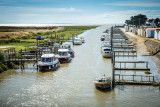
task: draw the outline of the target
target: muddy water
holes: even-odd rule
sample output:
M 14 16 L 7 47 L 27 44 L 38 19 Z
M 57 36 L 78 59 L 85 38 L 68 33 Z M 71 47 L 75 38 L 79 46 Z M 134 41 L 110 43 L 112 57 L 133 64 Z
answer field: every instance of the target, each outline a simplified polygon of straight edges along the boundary
M 25 65 L 26 69 L 22 70 L 19 69 L 15 70 L 11 70 L 0 74 L 0 106 L 38 106 L 67 107 L 116 107 L 145 107 L 143 106 L 151 107 L 149 106 L 155 107 L 159 107 L 160 103 L 159 100 L 160 96 L 158 87 L 146 86 L 133 86 L 127 85 L 123 86 L 116 86 L 114 90 L 112 90 L 105 92 L 100 91 L 95 89 L 93 81 L 95 77 L 104 74 L 111 76 L 112 72 L 112 67 L 110 59 L 104 59 L 100 52 L 100 46 L 101 44 L 100 37 L 103 31 L 110 27 L 109 25 L 90 30 L 80 35 L 85 37 L 86 43 L 80 46 L 73 46 L 73 50 L 75 51 L 75 58 L 68 64 L 61 64 L 61 67 L 57 71 L 51 72 L 44 72 L 46 73 L 38 72 L 34 67 L 33 69 L 33 64 L 29 64 Z

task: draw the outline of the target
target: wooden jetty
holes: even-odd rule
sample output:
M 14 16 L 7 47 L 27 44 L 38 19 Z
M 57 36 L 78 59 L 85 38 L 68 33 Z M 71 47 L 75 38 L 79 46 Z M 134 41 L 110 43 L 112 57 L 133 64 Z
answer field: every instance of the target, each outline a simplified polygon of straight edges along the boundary
M 112 58 L 112 64 L 113 68 L 112 73 L 112 86 L 113 88 L 115 84 L 122 85 L 128 84 L 131 85 L 153 85 L 151 84 L 156 83 L 154 79 L 154 76 L 138 75 L 129 75 L 115 74 L 116 72 L 116 70 L 121 71 L 121 70 L 128 71 L 150 71 L 150 67 L 149 69 L 148 64 L 150 62 L 144 61 L 118 61 L 114 60 L 117 59 L 114 57 L 137 57 L 137 50 L 136 52 L 134 44 L 130 44 L 130 43 L 127 38 L 128 37 L 122 36 L 124 35 L 120 33 L 118 29 L 113 29 L 113 26 L 111 29 L 111 45 L 113 49 L 114 47 Z M 117 34 L 114 34 L 115 33 Z
M 115 79 L 115 83 L 118 84 L 122 84 L 137 85 L 153 85 L 151 84 L 155 83 L 154 76 L 150 76 L 136 75 L 125 75 L 115 74 L 116 77 L 119 77 Z M 129 79 L 124 79 L 127 77 Z
M 146 61 L 115 61 L 115 63 L 119 63 L 120 66 L 119 67 L 115 67 L 115 70 L 150 70 L 150 68 L 148 68 L 148 62 Z M 137 65 L 139 63 L 145 63 L 146 65 L 146 66 L 142 68 L 138 68 Z M 129 68 L 129 66 L 127 69 L 126 64 L 129 63 L 133 63 L 133 66 Z M 123 62 L 124 66 L 122 68 L 122 64 Z

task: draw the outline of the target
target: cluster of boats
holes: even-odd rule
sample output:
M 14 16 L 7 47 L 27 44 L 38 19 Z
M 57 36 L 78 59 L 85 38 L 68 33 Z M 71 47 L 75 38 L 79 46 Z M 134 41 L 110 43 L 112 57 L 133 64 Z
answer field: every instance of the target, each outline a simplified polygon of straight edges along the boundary
M 101 46 L 101 52 L 103 57 L 107 58 L 111 58 L 112 56 L 112 52 L 110 38 L 110 34 L 105 34 L 107 35 L 102 35 L 101 37 L 101 41 L 103 41 L 102 45 Z
M 53 54 L 43 54 L 41 57 L 40 61 L 39 61 L 37 66 L 39 67 L 40 71 L 56 70 L 60 65 L 60 63 L 69 63 L 72 59 L 73 57 L 74 59 L 75 53 L 71 48 L 71 45 L 66 43 L 64 44 L 59 48 L 61 49 L 58 49 L 58 53 L 57 55 Z M 75 45 L 80 45 L 85 42 L 84 38 L 82 37 L 79 38 L 77 37 L 73 39 L 75 40 L 73 41 Z

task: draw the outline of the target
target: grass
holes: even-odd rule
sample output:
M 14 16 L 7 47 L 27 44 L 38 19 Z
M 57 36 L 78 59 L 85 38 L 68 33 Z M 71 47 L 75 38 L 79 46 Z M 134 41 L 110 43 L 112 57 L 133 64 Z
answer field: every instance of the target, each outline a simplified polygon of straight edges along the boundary
M 49 39 L 52 35 L 53 39 L 55 36 L 55 34 L 58 35 L 59 39 L 60 38 L 64 37 L 64 39 L 67 39 L 72 37 L 72 35 L 76 36 L 82 33 L 86 30 L 93 29 L 91 28 L 95 28 L 98 26 L 65 26 L 64 29 L 56 32 L 54 31 L 41 32 L 35 33 L 31 33 L 28 35 L 18 36 L 20 37 L 14 38 L 16 40 L 12 40 L 10 37 L 8 40 L 0 40 L 2 41 L 0 45 L 3 46 L 14 46 L 16 50 L 16 51 L 20 51 L 19 50 L 27 48 L 31 46 L 36 46 L 37 44 L 36 36 L 37 37 L 39 35 L 44 37 L 46 39 L 44 40 L 39 41 L 39 44 L 46 44 L 47 40 L 48 37 Z

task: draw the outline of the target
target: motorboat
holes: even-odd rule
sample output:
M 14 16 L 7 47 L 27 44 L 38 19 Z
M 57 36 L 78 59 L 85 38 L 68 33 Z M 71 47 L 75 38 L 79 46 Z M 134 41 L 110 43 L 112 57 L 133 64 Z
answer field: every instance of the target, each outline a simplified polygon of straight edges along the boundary
M 105 39 L 105 35 L 102 35 L 101 37 L 101 41 L 104 41 Z
M 82 45 L 82 42 L 80 38 L 75 38 L 74 41 L 74 45 Z
M 64 49 L 68 49 L 71 56 L 73 59 L 75 52 L 74 53 L 73 49 L 71 49 L 71 45 L 66 43 L 61 46 L 63 50 Z
M 107 89 L 111 88 L 111 78 L 110 77 L 106 77 L 105 75 L 98 77 L 94 80 L 95 86 L 96 88 L 101 89 Z
M 66 62 L 70 62 L 71 60 L 71 56 L 68 49 L 59 49 L 58 52 L 58 56 L 57 57 L 60 63 Z
M 41 71 L 52 70 L 54 70 L 58 68 L 60 64 L 59 60 L 57 59 L 56 58 L 54 54 L 44 54 L 41 56 L 41 60 L 38 62 L 38 66 Z
M 101 50 L 103 57 L 107 58 L 111 58 L 112 56 L 112 54 L 111 47 L 102 47 Z
M 84 43 L 85 41 L 84 37 L 80 37 L 81 42 Z

